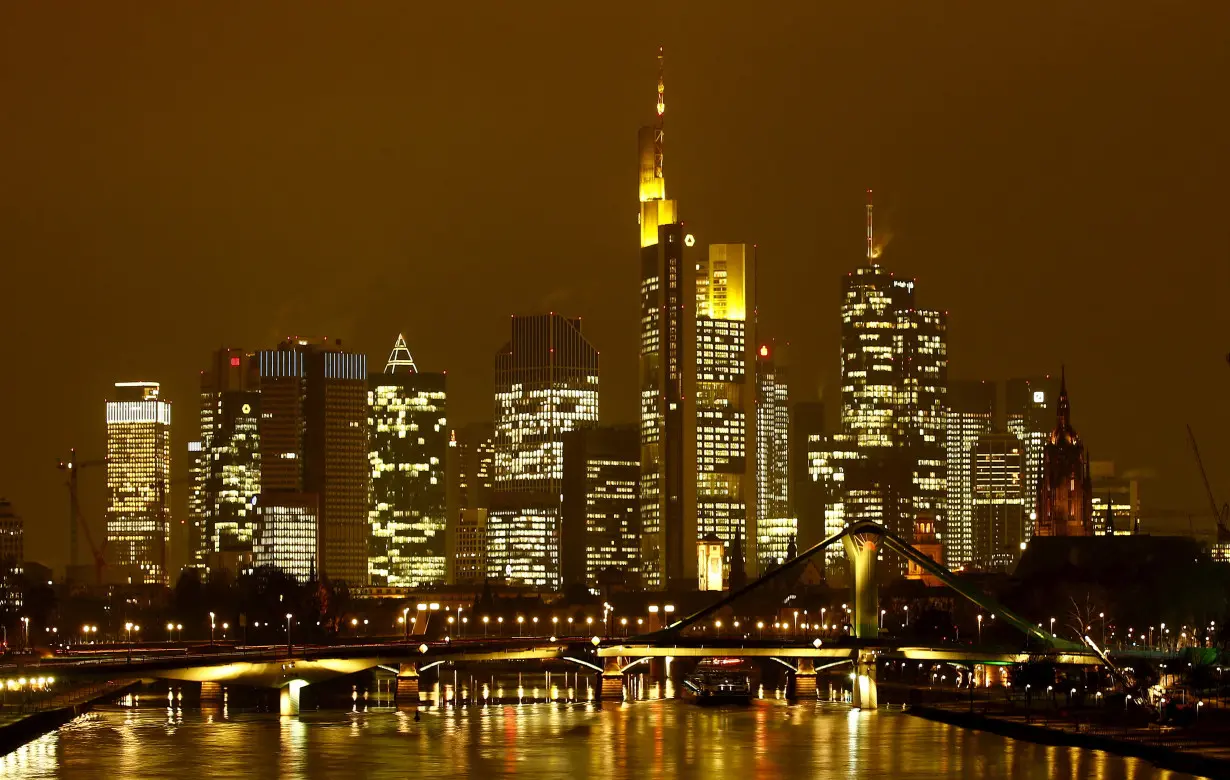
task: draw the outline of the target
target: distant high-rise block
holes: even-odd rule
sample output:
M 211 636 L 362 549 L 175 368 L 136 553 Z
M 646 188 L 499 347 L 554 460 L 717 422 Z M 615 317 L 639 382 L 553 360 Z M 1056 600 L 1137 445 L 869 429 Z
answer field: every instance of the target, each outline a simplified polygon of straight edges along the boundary
M 1089 536 L 1093 534 L 1092 502 L 1092 485 L 1088 457 L 1084 446 L 1071 424 L 1070 404 L 1063 375 L 1056 405 L 1056 424 L 1044 448 L 1040 482 L 1037 497 L 1035 534 L 1041 536 Z
M 367 427 L 368 417 L 366 356 L 343 351 L 337 342 L 289 338 L 273 349 L 258 353 L 261 398 L 260 445 L 262 506 L 282 506 L 284 494 L 309 494 L 317 498 L 314 575 L 360 585 L 367 583 L 368 523 L 368 494 L 370 478 Z M 265 540 L 259 547 L 269 556 L 272 545 Z M 260 565 L 270 562 L 258 555 L 255 563 Z M 261 517 L 262 534 L 268 526 Z M 299 524 L 294 527 L 302 532 L 307 525 Z
M 1019 439 L 1011 433 L 985 433 L 976 440 L 972 456 L 973 472 L 971 483 L 972 513 L 972 552 L 968 563 L 979 569 L 993 571 L 1009 571 L 1019 559 L 1026 539 L 1025 532 L 1027 498 L 1023 489 L 1024 449 Z
M 450 436 L 446 415 L 446 374 L 420 372 L 409 352 L 403 336 L 399 335 L 383 373 L 370 375 L 368 394 L 369 461 L 371 470 L 369 505 L 370 536 L 368 558 L 369 582 L 374 585 L 413 586 L 445 583 L 446 575 L 447 482 L 445 472 Z
M 168 555 L 171 403 L 160 397 L 159 382 L 116 382 L 113 399 L 106 401 L 107 473 L 106 539 L 114 575 L 149 584 L 168 584 Z
M 640 543 L 639 498 L 640 459 L 639 433 L 636 425 L 575 430 L 564 435 L 564 476 L 562 486 L 561 564 L 563 587 L 579 584 L 595 588 L 614 581 L 631 588 L 640 584 Z
M 569 431 L 598 425 L 598 351 L 581 335 L 581 321 L 552 314 L 513 318 L 511 339 L 496 355 L 495 465 L 494 495 L 488 516 L 488 570 L 490 575 L 513 583 L 555 589 L 560 587 L 560 499 L 563 476 L 563 437 Z
M 452 583 L 460 585 L 471 585 L 481 583 L 487 578 L 487 538 L 488 508 L 461 508 L 455 523 L 455 535 Z
M 256 501 L 261 489 L 261 470 L 259 438 L 261 409 L 258 367 L 251 353 L 235 348 L 224 348 L 214 351 L 208 368 L 201 372 L 199 399 L 199 438 L 189 444 L 190 466 L 190 534 L 193 565 L 204 568 L 223 554 L 251 555 L 257 525 Z
M 1141 500 L 1140 496 L 1139 479 L 1129 474 L 1118 475 L 1113 461 L 1091 461 L 1090 468 L 1092 491 L 1091 510 L 1094 535 L 1131 535 L 1139 532 Z
M 768 339 L 760 344 L 756 357 L 756 417 L 757 509 L 756 516 L 758 532 L 756 548 L 762 567 L 782 563 L 791 543 L 797 543 L 797 519 L 792 512 L 791 489 L 791 429 L 788 374 L 787 347 Z
M 813 439 L 818 443 L 827 432 L 824 403 L 820 401 L 796 401 L 791 408 L 789 443 L 790 456 L 791 504 L 789 515 L 797 519 L 797 550 L 801 552 L 824 540 L 825 486 L 817 479 L 813 479 L 810 470 L 809 450 Z
M 495 475 L 494 428 L 493 423 L 472 423 L 452 432 L 447 451 L 446 469 L 447 483 L 446 499 L 448 524 L 446 531 L 448 572 L 445 579 L 452 584 L 480 582 L 486 577 L 486 541 L 487 511 L 490 507 Z M 474 551 L 473 546 L 481 536 L 481 549 Z
M 0 612 L 16 614 L 23 607 L 24 571 L 24 521 L 13 509 L 11 504 L 7 499 L 0 497 Z
M 305 583 L 318 576 L 319 503 L 318 496 L 309 493 L 282 491 L 263 492 L 257 501 L 261 521 L 260 530 L 255 542 L 254 556 L 256 565 L 274 567 Z
M 1042 470 L 1043 452 L 1054 424 L 1057 389 L 1056 382 L 1049 376 L 1009 379 L 1005 387 L 1005 428 L 1022 442 L 1025 457 L 1024 462 L 1023 482 L 1026 499 L 1026 542 L 1033 535 L 1036 518 L 1035 497 L 1038 491 Z
M 973 480 L 974 476 L 973 459 L 974 449 L 980 437 L 990 433 L 994 427 L 997 386 L 992 382 L 969 380 L 950 381 L 948 392 L 948 408 L 946 425 L 947 477 L 947 527 L 944 531 L 946 565 L 951 568 L 958 568 L 974 560 L 973 541 L 973 517 L 974 513 Z

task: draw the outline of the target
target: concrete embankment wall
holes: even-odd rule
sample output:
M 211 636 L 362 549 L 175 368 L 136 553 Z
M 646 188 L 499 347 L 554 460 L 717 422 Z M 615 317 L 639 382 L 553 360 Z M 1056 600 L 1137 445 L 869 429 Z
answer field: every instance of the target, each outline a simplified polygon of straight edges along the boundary
M 90 710 L 96 703 L 118 696 L 133 685 L 111 689 L 90 700 L 32 713 L 16 721 L 0 726 L 0 755 L 8 754 L 21 746 L 57 729 Z
M 1083 748 L 1144 759 L 1159 767 L 1203 776 L 1216 777 L 1230 776 L 1230 762 L 1133 740 L 1094 734 L 1068 732 L 1036 725 L 1003 720 L 978 714 L 923 706 L 914 706 L 907 709 L 909 714 L 965 728 L 986 731 L 1008 737 L 1042 744 Z

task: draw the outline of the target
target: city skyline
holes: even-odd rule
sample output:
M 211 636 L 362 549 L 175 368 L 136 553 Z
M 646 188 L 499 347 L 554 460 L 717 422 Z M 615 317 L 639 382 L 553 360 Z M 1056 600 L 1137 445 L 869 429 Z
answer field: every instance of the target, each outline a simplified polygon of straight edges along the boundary
M 1057 372 L 1066 363 L 1080 410 L 1080 432 L 1096 456 L 1129 469 L 1157 469 L 1145 492 L 1147 505 L 1208 513 L 1180 420 L 1168 429 L 1152 423 L 1172 387 L 1180 386 L 1216 492 L 1226 500 L 1230 421 L 1216 402 L 1226 396 L 1225 313 L 1189 304 L 1189 290 L 1163 273 L 1173 253 L 1207 265 L 1209 289 L 1224 289 L 1225 264 L 1214 263 L 1186 226 L 1212 223 L 1224 193 L 1202 179 L 1225 170 L 1225 151 L 1203 145 L 1200 166 L 1181 164 L 1194 152 L 1168 147 L 1161 162 L 1124 156 L 1130 139 L 1179 128 L 1124 129 L 1102 155 L 1104 121 L 1091 109 L 1038 140 L 1051 155 L 1082 161 L 1074 170 L 1033 149 L 1016 149 L 1025 160 L 1004 162 L 991 180 L 978 171 L 988 154 L 939 137 L 965 112 L 937 110 L 912 127 L 921 138 L 904 141 L 922 103 L 877 108 L 865 123 L 856 119 L 857 96 L 812 68 L 801 86 L 838 91 L 848 101 L 824 128 L 831 142 L 844 139 L 851 153 L 812 150 L 792 131 L 767 152 L 768 132 L 707 131 L 714 122 L 732 121 L 731 106 L 752 104 L 765 72 L 782 73 L 799 55 L 777 53 L 764 64 L 718 63 L 710 46 L 667 34 L 672 102 L 671 187 L 700 243 L 758 242 L 763 329 L 793 343 L 792 399 L 808 401 L 823 381 L 831 427 L 837 408 L 837 288 L 860 254 L 860 192 L 875 187 L 896 236 L 885 252 L 886 265 L 925 284 L 927 305 L 950 311 L 950 375 L 955 378 L 1002 380 Z M 27 207 L 0 209 L 14 243 L 19 289 L 31 285 L 31 299 L 56 300 L 63 316 L 17 346 L 18 365 L 72 334 L 83 342 L 83 356 L 65 365 L 40 362 L 58 418 L 34 430 L 17 414 L 6 414 L 6 439 L 30 442 L 28 451 L 0 455 L 0 490 L 26 520 L 28 557 L 61 566 L 66 556 L 67 497 L 54 466 L 75 445 L 84 458 L 101 456 L 103 437 L 96 410 L 109 385 L 131 375 L 160 381 L 185 422 L 172 428 L 173 479 L 185 476 L 197 372 L 211 351 L 226 343 L 269 344 L 289 331 L 338 334 L 350 348 L 378 358 L 395 332 L 406 331 L 421 364 L 450 372 L 450 423 L 490 419 L 490 360 L 507 314 L 555 310 L 585 318 L 587 334 L 604 354 L 603 423 L 635 421 L 635 274 L 627 210 L 630 129 L 642 120 L 657 42 L 638 33 L 589 55 L 565 43 L 599 91 L 614 95 L 608 109 L 577 88 L 550 92 L 593 124 L 594 135 L 567 134 L 558 151 L 572 163 L 595 169 L 592 187 L 565 173 L 574 205 L 526 230 L 511 224 L 535 214 L 519 203 L 518 168 L 502 161 L 478 180 L 505 195 L 506 216 L 488 195 L 458 211 L 481 221 L 478 232 L 442 254 L 440 244 L 414 245 L 423 228 L 398 224 L 410 210 L 390 196 L 412 178 L 400 151 L 414 142 L 355 121 L 346 140 L 392 154 L 401 184 L 377 176 L 385 190 L 336 222 L 310 224 L 331 188 L 268 212 L 241 197 L 231 212 L 215 179 L 205 178 L 201 202 L 220 220 L 221 238 L 200 239 L 183 201 L 198 175 L 191 147 L 153 145 L 155 161 L 181 161 L 195 172 L 152 187 L 139 166 L 128 172 L 108 162 L 96 176 L 117 184 L 125 207 L 154 206 L 165 187 L 172 235 L 143 215 L 100 203 L 98 216 L 121 217 L 105 230 L 68 198 L 53 211 L 65 224 L 57 238 L 42 237 L 27 217 L 44 213 L 50 195 L 92 180 L 58 165 L 45 188 L 13 187 L 28 196 Z M 114 293 L 109 268 L 140 238 L 142 270 L 167 257 L 186 268 L 215 262 L 214 275 L 239 284 L 217 321 L 207 319 L 198 297 L 218 285 L 198 274 L 171 282 L 177 291 L 156 309 L 167 335 L 152 333 L 123 311 L 99 328 L 93 286 Z M 390 305 L 400 299 L 337 274 L 355 259 L 422 279 L 421 306 Z M 0 129 L 4 159 L 20 146 L 42 160 L 57 146 L 32 143 L 46 110 Z M 967 91 L 1017 120 L 1046 91 L 1012 84 L 1019 108 L 981 94 L 975 81 L 958 81 Z M 1115 50 L 1109 37 L 1094 36 L 1090 48 L 1129 73 L 1154 64 L 1149 56 Z M 82 503 L 95 531 L 101 529 L 101 472 L 82 474 Z M 1059 325 L 1035 314 L 1059 277 L 1073 301 Z M 962 172 L 930 178 L 918 160 L 924 138 Z M 1199 131 L 1212 121 L 1181 88 L 1169 104 Z M 491 270 L 487 232 L 517 251 L 505 270 Z M 278 258 L 303 258 L 304 281 L 275 284 Z M 31 408 L 30 389 L 5 383 L 4 409 Z M 247 157 L 242 150 L 207 147 L 205 158 L 237 168 Z M 852 134 L 895 116 L 898 129 L 851 145 Z M 270 165 L 308 161 L 321 150 L 319 138 L 298 137 L 307 147 Z M 131 163 L 134 145 L 100 134 L 96 141 Z M 562 250 L 543 253 L 543 228 L 565 230 Z M 178 486 L 170 496 L 173 519 L 186 518 L 186 491 Z M 528 80 L 530 99 L 561 74 L 545 71 Z M 515 156 L 501 145 L 478 152 L 488 162 Z M 307 250 L 329 228 L 353 248 L 328 240 L 320 250 Z M 1119 106 L 1124 97 L 1110 87 L 1095 109 Z M 789 31 L 755 29 L 752 46 Z M 18 185 L 36 170 L 13 158 Z M 874 80 L 888 88 L 889 66 L 874 64 Z M 1129 158 L 1134 166 L 1130 182 L 1114 171 Z M 196 109 L 181 106 L 166 122 L 195 116 Z M 968 132 L 1002 138 L 986 121 Z M 1173 332 L 1195 335 L 1174 354 Z M 705 171 L 721 158 L 733 161 L 722 174 Z M 255 256 L 242 247 L 244 235 L 264 248 Z M 433 250 L 453 271 L 430 269 Z M 576 248 L 601 260 L 576 265 Z M 1148 98 L 1163 95 L 1158 86 L 1136 85 Z M 1029 175 L 1025 163 L 1042 160 L 1042 173 Z M 121 109 L 109 122 L 137 121 Z M 72 279 L 46 271 L 67 264 Z M 1059 61 L 1083 55 L 1059 47 Z M 379 46 L 370 61 L 395 55 Z M 18 94 L 17 113 L 34 98 Z M 1144 226 L 1128 229 L 1127 210 Z M 772 86 L 777 103 L 791 92 Z M 1131 240 L 1109 235 L 1116 224 Z M 81 236 L 87 252 L 64 236 Z M 361 295 L 375 296 L 372 314 Z

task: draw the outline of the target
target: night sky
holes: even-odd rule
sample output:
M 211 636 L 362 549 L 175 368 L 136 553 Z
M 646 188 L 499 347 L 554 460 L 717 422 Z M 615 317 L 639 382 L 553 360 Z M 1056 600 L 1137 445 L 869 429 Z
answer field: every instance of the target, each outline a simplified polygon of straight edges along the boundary
M 1096 458 L 1156 474 L 1142 485 L 1145 505 L 1209 513 L 1183 425 L 1192 422 L 1220 500 L 1230 499 L 1230 100 L 1230 2 L 1038 2 L 604 3 L 606 14 L 575 3 L 445 3 L 428 12 L 421 3 L 80 3 L 0 4 L 0 246 L 5 330 L 0 395 L 0 490 L 26 519 L 28 559 L 64 564 L 67 496 L 55 463 L 75 444 L 86 459 L 104 453 L 104 401 L 114 380 L 157 379 L 175 405 L 175 475 L 186 475 L 199 371 L 217 346 L 270 347 L 287 334 L 326 335 L 367 353 L 377 370 L 401 330 L 422 370 L 448 370 L 452 420 L 491 419 L 494 353 L 507 338 L 509 314 L 554 310 L 584 317 L 584 330 L 602 353 L 602 416 L 608 423 L 635 419 L 638 285 L 636 128 L 652 120 L 657 45 L 667 47 L 666 186 L 699 243 L 737 241 L 759 244 L 762 333 L 793 342 L 796 399 L 837 398 L 840 277 L 862 260 L 865 188 L 877 190 L 877 222 L 891 238 L 882 261 L 900 275 L 917 277 L 920 304 L 950 311 L 950 378 L 1003 378 L 1067 370 L 1075 425 Z M 84 503 L 101 538 L 102 473 L 82 477 Z M 174 487 L 175 518 L 185 516 L 185 487 Z

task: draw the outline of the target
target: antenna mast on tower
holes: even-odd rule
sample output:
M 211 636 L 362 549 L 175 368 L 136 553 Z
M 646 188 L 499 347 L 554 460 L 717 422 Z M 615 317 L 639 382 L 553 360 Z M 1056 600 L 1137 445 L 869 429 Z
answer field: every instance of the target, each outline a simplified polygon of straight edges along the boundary
M 658 179 L 664 179 L 664 114 L 665 110 L 664 95 L 664 47 L 660 46 L 658 54 L 659 73 L 658 77 L 656 111 L 657 115 L 654 132 L 654 177 Z
M 875 254 L 873 244 L 873 189 L 867 189 L 867 196 L 866 216 L 867 224 L 867 244 L 866 255 L 868 260 L 871 261 L 875 258 Z

